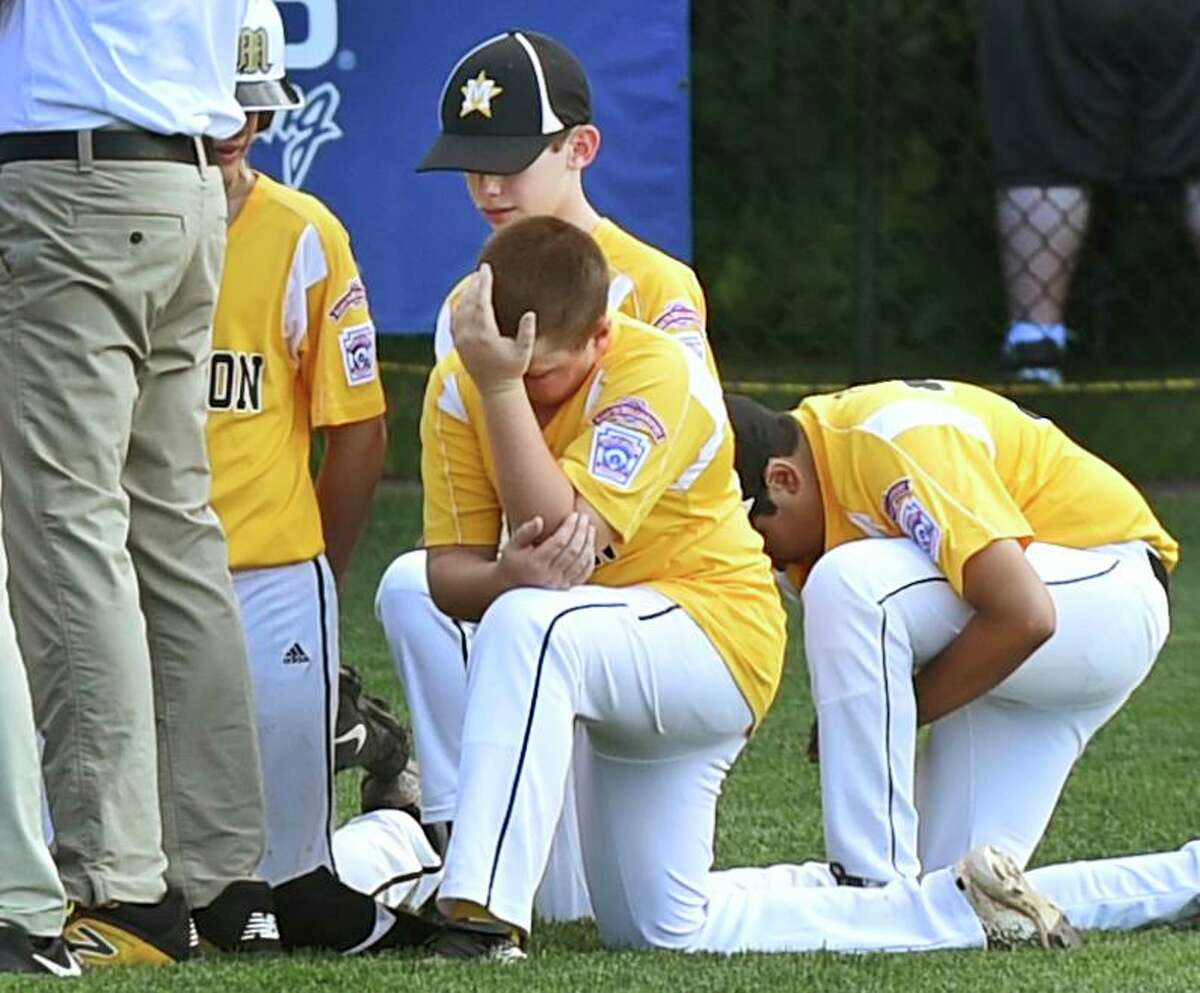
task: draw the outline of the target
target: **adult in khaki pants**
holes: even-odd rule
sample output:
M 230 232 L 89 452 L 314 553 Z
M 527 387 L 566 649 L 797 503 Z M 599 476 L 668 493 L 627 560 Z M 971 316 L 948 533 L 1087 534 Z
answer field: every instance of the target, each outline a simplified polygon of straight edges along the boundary
M 277 947 L 268 888 L 252 878 L 264 844 L 262 788 L 245 653 L 222 533 L 208 505 L 210 478 L 204 443 L 204 374 L 224 244 L 225 198 L 219 170 L 208 164 L 213 139 L 236 132 L 244 119 L 233 97 L 234 56 L 245 0 L 160 0 L 100 5 L 64 0 L 0 0 L 0 466 L 4 475 L 3 512 L 14 612 L 39 725 L 46 739 L 44 762 L 60 875 L 76 909 L 66 936 L 86 964 L 177 961 L 188 956 L 188 910 L 202 938 L 230 950 Z
M 0 696 L 5 714 L 0 723 L 0 972 L 48 973 L 62 976 L 77 975 L 80 968 L 61 938 L 66 913 L 64 892 L 43 839 L 41 815 L 41 776 L 28 687 L 8 609 L 7 568 L 3 547 L 0 543 Z

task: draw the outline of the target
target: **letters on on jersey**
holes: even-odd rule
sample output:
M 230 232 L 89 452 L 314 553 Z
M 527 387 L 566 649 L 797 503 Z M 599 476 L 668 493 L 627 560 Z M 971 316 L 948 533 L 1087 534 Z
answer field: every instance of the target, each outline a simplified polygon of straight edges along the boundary
M 355 277 L 349 280 L 346 290 L 335 302 L 329 311 L 329 317 L 336 322 L 340 322 L 349 310 L 359 306 L 366 306 L 367 300 L 365 287 L 360 278 Z
M 216 412 L 261 413 L 263 409 L 263 384 L 265 357 L 262 353 L 250 353 L 226 350 L 214 350 L 210 358 L 207 409 Z
M 666 439 L 666 430 L 661 421 L 649 406 L 644 399 L 632 395 L 605 407 L 593 416 L 593 424 L 598 425 L 608 422 L 619 424 L 647 434 L 656 443 Z

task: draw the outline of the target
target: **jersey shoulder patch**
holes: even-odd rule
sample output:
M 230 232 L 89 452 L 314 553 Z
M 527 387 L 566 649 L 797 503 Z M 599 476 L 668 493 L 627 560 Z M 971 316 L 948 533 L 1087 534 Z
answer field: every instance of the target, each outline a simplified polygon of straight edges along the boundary
M 699 312 L 687 301 L 680 299 L 669 301 L 662 310 L 650 323 L 663 330 L 670 331 L 685 328 L 698 328 L 703 327 L 703 321 Z
M 339 341 L 347 383 L 351 386 L 361 385 L 375 380 L 378 374 L 377 368 L 374 324 L 367 322 L 344 329 L 339 335 Z
M 932 516 L 913 491 L 911 478 L 906 476 L 897 480 L 888 487 L 883 498 L 883 508 L 885 515 L 933 561 L 937 563 L 942 535 L 941 529 Z
M 667 432 L 661 420 L 654 412 L 645 400 L 636 396 L 627 396 L 601 409 L 592 418 L 594 424 L 598 426 L 604 423 L 613 423 L 622 425 L 650 436 L 656 443 L 665 440 Z
M 653 442 L 646 434 L 609 421 L 598 424 L 593 433 L 589 463 L 589 472 L 594 478 L 627 490 L 633 483 L 648 459 Z

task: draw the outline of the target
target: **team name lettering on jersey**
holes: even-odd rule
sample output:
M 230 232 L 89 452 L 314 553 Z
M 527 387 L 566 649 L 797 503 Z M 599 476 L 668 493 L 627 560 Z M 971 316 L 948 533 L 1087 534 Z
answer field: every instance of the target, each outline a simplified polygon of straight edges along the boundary
M 207 410 L 217 412 L 261 413 L 263 409 L 263 381 L 265 358 L 263 354 L 223 350 L 214 350 L 210 359 Z
M 662 442 L 666 437 L 666 428 L 644 399 L 636 396 L 624 397 L 616 403 L 607 406 L 595 414 L 592 420 L 596 426 L 607 422 L 620 424 L 648 435 L 656 442 Z
M 907 536 L 936 563 L 942 535 L 941 529 L 913 491 L 910 477 L 903 477 L 891 485 L 884 494 L 883 505 L 885 513 L 897 526 Z
M 345 291 L 334 304 L 329 312 L 329 316 L 335 321 L 340 321 L 349 310 L 357 306 L 365 306 L 367 301 L 365 287 L 360 278 L 355 277 L 350 280 Z
M 697 328 L 703 326 L 703 320 L 697 309 L 688 302 L 683 300 L 674 300 L 669 302 L 659 315 L 650 322 L 655 326 L 668 331 L 681 328 Z

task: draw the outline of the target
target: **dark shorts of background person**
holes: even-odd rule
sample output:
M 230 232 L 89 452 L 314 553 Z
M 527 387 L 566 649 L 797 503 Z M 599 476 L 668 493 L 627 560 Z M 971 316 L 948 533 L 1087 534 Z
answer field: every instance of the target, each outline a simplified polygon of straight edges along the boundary
M 998 187 L 1115 184 L 1141 187 L 1200 177 L 1200 0 L 985 0 L 981 13 L 980 64 L 985 111 L 993 150 L 994 175 Z

